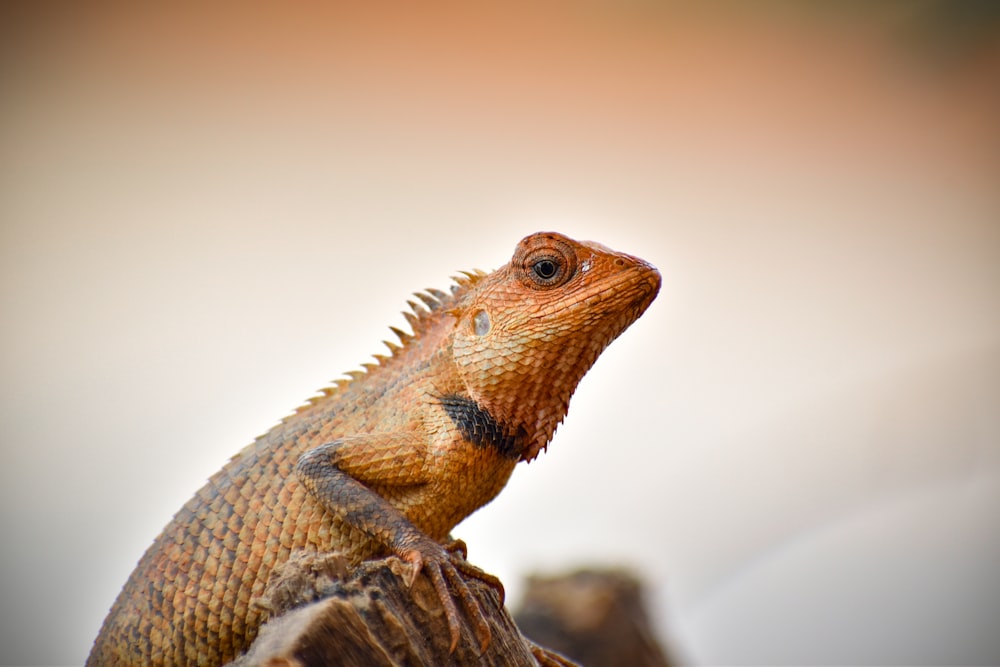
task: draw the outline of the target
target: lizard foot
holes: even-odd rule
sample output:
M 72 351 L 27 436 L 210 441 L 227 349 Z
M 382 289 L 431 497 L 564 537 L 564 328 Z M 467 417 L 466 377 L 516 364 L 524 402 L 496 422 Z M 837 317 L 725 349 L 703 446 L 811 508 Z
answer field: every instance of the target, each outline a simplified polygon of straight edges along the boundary
M 411 587 L 421 571 L 426 572 L 444 609 L 451 635 L 450 654 L 456 650 L 461 636 L 461 624 L 455 598 L 459 600 L 472 624 L 481 652 L 489 646 L 492 635 L 481 608 L 462 575 L 470 576 L 480 580 L 497 590 L 503 600 L 503 587 L 497 578 L 468 563 L 464 558 L 464 543 L 457 541 L 450 543 L 451 550 L 427 538 L 401 551 L 400 557 L 412 565 L 411 573 L 406 583 Z
M 466 576 L 478 579 L 497 591 L 502 605 L 505 601 L 505 589 L 500 579 L 484 571 L 468 562 L 468 550 L 465 542 L 460 539 L 450 538 L 442 546 L 450 554 L 453 565 Z

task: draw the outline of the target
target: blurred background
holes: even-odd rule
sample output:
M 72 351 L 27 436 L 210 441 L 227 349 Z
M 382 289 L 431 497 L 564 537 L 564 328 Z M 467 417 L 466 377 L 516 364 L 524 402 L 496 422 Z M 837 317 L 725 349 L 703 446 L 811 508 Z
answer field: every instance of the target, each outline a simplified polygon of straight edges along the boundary
M 657 627 L 676 658 L 691 665 L 999 664 L 1000 658 L 1000 28 L 996 3 L 946 2 L 699 4 L 594 1 L 548 2 L 118 5 L 3 5 L 0 39 L 0 664 L 81 664 L 109 606 L 139 557 L 173 513 L 229 457 L 334 378 L 378 353 L 412 290 L 445 286 L 459 269 L 500 267 L 523 235 L 548 228 L 638 255 L 660 267 L 665 287 L 647 314 L 608 350 L 582 384 L 549 452 L 518 471 L 498 499 L 458 527 L 473 562 L 501 576 L 516 601 L 524 574 L 621 563 L 645 579 Z

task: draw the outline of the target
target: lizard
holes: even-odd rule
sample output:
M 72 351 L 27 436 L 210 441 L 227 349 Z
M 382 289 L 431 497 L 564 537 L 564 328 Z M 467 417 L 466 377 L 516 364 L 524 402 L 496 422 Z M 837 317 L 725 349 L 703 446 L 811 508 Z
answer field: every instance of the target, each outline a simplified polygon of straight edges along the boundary
M 389 351 L 325 389 L 229 460 L 177 513 L 144 554 L 111 607 L 93 646 L 86 665 L 223 665 L 238 656 L 254 639 L 267 613 L 255 604 L 275 569 L 297 551 L 341 552 L 353 566 L 379 556 L 395 555 L 410 566 L 411 582 L 421 574 L 429 577 L 449 621 L 452 652 L 459 640 L 456 599 L 471 616 L 482 646 L 489 645 L 489 630 L 462 576 L 478 578 L 503 592 L 499 580 L 466 562 L 464 544 L 449 534 L 460 521 L 493 499 L 505 485 L 517 462 L 534 460 L 546 447 L 568 411 L 570 396 L 604 349 L 646 310 L 660 290 L 660 273 L 645 261 L 592 242 L 574 240 L 554 232 L 538 232 L 520 240 L 509 263 L 492 272 L 462 271 L 448 291 L 431 289 L 417 293 L 405 315 L 412 332 L 390 327 L 400 342 L 384 342 Z

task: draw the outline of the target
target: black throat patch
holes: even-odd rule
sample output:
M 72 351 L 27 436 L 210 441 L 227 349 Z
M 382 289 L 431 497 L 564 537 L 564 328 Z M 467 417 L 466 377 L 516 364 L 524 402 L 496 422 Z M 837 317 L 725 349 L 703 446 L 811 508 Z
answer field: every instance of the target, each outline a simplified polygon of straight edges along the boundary
M 464 438 L 478 447 L 487 447 L 495 449 L 498 453 L 507 458 L 516 460 L 520 458 L 524 450 L 524 441 L 526 434 L 523 428 L 519 428 L 516 433 L 512 433 L 505 425 L 497 421 L 491 414 L 472 399 L 458 395 L 447 395 L 439 399 L 445 412 L 459 430 Z

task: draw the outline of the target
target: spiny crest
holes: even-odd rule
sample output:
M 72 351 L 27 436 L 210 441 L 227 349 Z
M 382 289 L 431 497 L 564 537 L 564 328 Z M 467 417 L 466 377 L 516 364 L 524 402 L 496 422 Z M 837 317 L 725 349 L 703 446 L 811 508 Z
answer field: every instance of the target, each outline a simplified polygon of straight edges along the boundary
M 334 379 L 334 386 L 321 389 L 320 395 L 309 398 L 306 403 L 295 410 L 295 415 L 306 411 L 348 387 L 354 381 L 360 380 L 396 357 L 428 328 L 439 313 L 448 313 L 464 293 L 489 274 L 477 269 L 471 271 L 459 271 L 460 275 L 451 277 L 454 283 L 448 292 L 433 288 L 429 288 L 412 294 L 421 302 L 407 301 L 410 310 L 402 312 L 413 333 L 409 333 L 395 326 L 388 327 L 399 340 L 399 344 L 386 340 L 382 342 L 389 350 L 389 356 L 374 353 L 375 363 L 370 362 L 361 364 L 365 370 L 352 370 L 345 373 L 350 379 L 344 378 Z
M 449 292 L 433 288 L 428 288 L 423 291 L 412 293 L 420 303 L 408 299 L 407 303 L 410 310 L 401 312 L 412 330 L 413 334 L 406 334 L 393 327 L 389 327 L 399 338 L 404 347 L 413 337 L 419 337 L 433 322 L 433 315 L 441 310 L 449 310 L 463 293 L 477 283 L 488 274 L 478 269 L 471 271 L 460 271 L 461 276 L 451 276 L 454 282 Z

